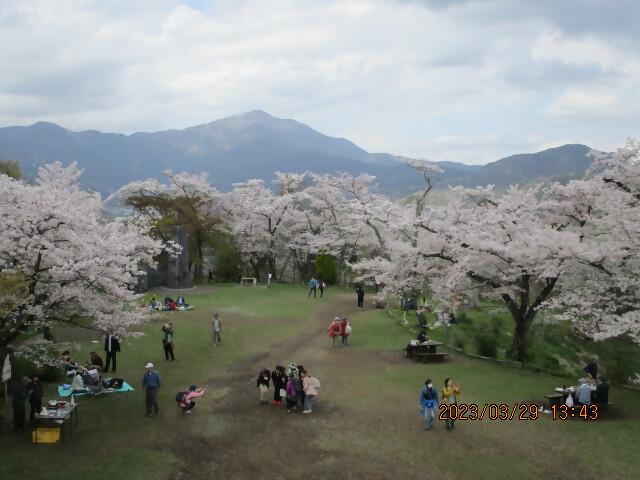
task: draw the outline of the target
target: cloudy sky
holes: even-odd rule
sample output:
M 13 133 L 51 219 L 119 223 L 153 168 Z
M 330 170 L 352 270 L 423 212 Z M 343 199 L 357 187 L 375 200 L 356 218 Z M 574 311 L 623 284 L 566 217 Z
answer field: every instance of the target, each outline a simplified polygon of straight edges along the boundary
M 582 143 L 601 150 L 613 150 L 629 137 L 640 138 L 640 1 L 631 0 L 199 0 L 0 0 L 0 127 L 50 121 L 75 131 L 91 129 L 125 134 L 183 128 L 258 109 L 280 118 L 293 118 L 325 134 L 349 139 L 367 151 L 480 165 L 516 153 L 533 152 L 568 143 Z

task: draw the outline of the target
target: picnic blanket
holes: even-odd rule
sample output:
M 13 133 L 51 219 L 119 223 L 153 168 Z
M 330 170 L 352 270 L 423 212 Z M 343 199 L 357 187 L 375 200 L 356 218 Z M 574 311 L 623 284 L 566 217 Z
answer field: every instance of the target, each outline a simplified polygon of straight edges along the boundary
M 131 391 L 135 390 L 126 382 L 123 382 L 122 388 L 118 389 L 105 389 L 100 393 L 115 393 L 120 392 Z M 65 390 L 62 386 L 58 386 L 58 394 L 62 397 L 66 397 L 71 396 L 72 389 Z M 92 392 L 86 392 L 84 393 L 77 393 L 73 395 L 75 396 L 87 395 Z

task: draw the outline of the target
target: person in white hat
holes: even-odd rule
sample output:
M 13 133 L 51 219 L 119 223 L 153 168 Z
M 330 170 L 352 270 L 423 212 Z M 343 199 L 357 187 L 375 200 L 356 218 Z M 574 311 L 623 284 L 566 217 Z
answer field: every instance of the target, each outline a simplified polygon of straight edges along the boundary
M 159 415 L 159 407 L 157 401 L 159 390 L 162 384 L 159 373 L 154 369 L 154 365 L 151 363 L 147 363 L 145 367 L 146 371 L 142 383 L 142 388 L 146 390 L 146 412 L 145 416 L 152 416 L 152 405 L 156 415 Z

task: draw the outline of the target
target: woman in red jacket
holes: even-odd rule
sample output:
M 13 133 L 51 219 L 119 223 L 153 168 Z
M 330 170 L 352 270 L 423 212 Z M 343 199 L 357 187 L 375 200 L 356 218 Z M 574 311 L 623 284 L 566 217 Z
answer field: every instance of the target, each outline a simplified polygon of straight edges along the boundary
M 337 338 L 340 334 L 340 324 L 339 317 L 335 317 L 334 321 L 331 323 L 327 331 L 332 339 L 333 343 L 332 347 L 334 347 L 338 346 L 336 344 Z

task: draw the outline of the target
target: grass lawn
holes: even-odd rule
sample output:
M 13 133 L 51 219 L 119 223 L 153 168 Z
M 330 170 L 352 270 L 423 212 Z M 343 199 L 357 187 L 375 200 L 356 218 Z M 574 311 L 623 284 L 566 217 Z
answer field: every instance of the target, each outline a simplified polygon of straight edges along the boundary
M 419 392 L 428 376 L 440 390 L 445 376 L 462 382 L 459 402 L 469 404 L 541 404 L 555 386 L 572 383 L 574 379 L 452 355 L 443 365 L 419 364 L 405 358 L 401 349 L 415 335 L 384 311 L 372 308 L 370 296 L 365 297 L 365 309 L 358 311 L 352 290 L 326 288 L 324 298 L 308 299 L 305 286 L 272 285 L 269 289 L 237 288 L 225 285 L 185 292 L 187 301 L 197 306 L 193 311 L 152 313 L 152 322 L 139 328 L 147 335 L 126 341 L 118 358 L 118 374 L 137 390 L 133 392 L 78 398 L 80 425 L 66 444 L 30 444 L 29 434 L 15 435 L 5 429 L 0 434 L 3 457 L 0 467 L 0 479 L 14 479 L 27 475 L 39 478 L 62 476 L 67 480 L 84 478 L 189 479 L 227 478 L 231 479 L 394 478 L 422 475 L 447 479 L 554 478 L 633 478 L 640 466 L 637 451 L 640 440 L 640 393 L 613 387 L 609 397 L 615 407 L 600 421 L 554 420 L 542 413 L 537 420 L 459 420 L 451 433 L 439 421 L 433 431 L 425 432 L 417 409 Z M 259 368 L 301 363 L 323 383 L 310 415 L 288 414 L 283 407 L 260 405 L 255 380 Z M 140 386 L 146 362 L 153 362 L 163 378 L 159 417 L 144 418 L 144 394 Z M 334 316 L 347 316 L 353 327 L 349 348 L 332 348 L 326 329 Z M 198 399 L 193 415 L 185 415 L 175 407 L 175 393 L 192 383 L 209 386 L 206 395 Z M 164 362 L 161 325 L 169 320 L 174 323 L 176 362 Z M 222 345 L 213 349 L 211 339 L 211 317 L 217 311 L 223 323 Z M 84 339 L 82 352 L 72 352 L 74 358 L 84 360 L 95 346 L 99 337 Z M 57 398 L 54 385 L 46 385 L 45 399 Z M 10 406 L 3 411 L 10 418 Z

